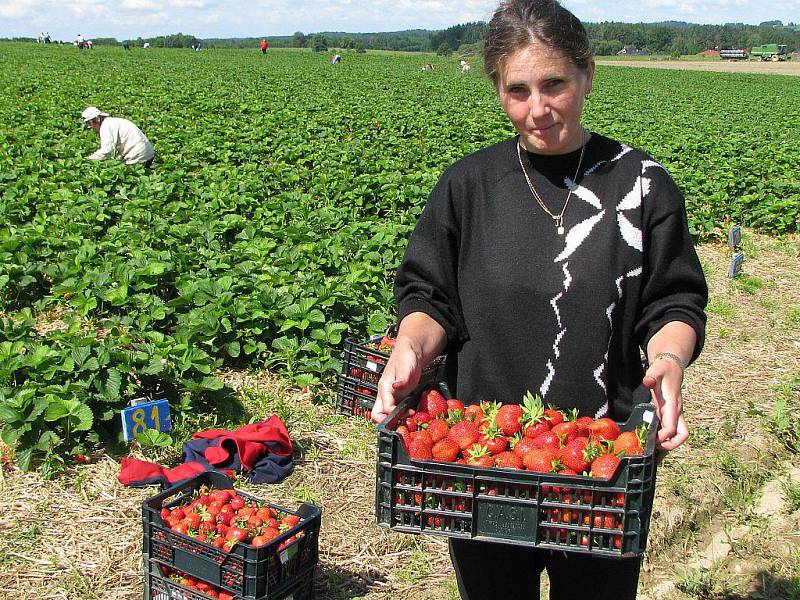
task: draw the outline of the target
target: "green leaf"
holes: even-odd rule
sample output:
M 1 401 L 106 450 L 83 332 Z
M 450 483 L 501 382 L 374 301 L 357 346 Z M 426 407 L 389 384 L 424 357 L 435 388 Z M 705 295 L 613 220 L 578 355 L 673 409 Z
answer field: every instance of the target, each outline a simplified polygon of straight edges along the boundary
M 71 431 L 85 431 L 91 428 L 93 420 L 93 415 L 91 409 L 85 404 L 74 398 L 66 399 L 52 396 L 45 414 L 45 420 L 51 422 L 63 419 L 67 421 L 67 425 Z
M 215 377 L 205 377 L 201 380 L 200 385 L 203 389 L 213 391 L 217 391 L 223 388 L 224 386 L 223 382 L 219 379 Z
M 224 345 L 225 349 L 230 357 L 235 358 L 239 357 L 241 352 L 241 348 L 238 341 L 234 341 Z
M 143 447 L 166 448 L 172 445 L 173 441 L 170 435 L 147 427 L 143 432 L 136 435 L 135 438 Z
M 105 387 L 105 394 L 108 399 L 116 399 L 120 397 L 120 389 L 122 380 L 120 372 L 115 368 L 108 369 Z
M 386 318 L 384 314 L 373 314 L 370 318 L 368 324 L 368 328 L 371 333 L 377 334 L 381 334 L 385 332 L 390 324 Z

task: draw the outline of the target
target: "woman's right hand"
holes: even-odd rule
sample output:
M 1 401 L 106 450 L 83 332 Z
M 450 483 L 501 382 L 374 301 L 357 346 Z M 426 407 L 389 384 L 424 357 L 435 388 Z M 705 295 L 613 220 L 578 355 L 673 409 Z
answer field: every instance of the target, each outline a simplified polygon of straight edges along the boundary
M 413 391 L 419 383 L 422 371 L 421 357 L 413 348 L 408 338 L 398 337 L 395 346 L 378 383 L 378 391 L 376 400 L 371 413 L 371 419 L 376 423 L 382 423 L 394 409 L 399 401 Z

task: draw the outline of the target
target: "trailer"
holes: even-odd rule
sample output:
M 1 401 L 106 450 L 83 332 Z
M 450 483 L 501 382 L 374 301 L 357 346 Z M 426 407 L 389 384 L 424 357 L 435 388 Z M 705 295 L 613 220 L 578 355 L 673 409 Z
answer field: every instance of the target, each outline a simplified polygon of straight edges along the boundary
M 724 60 L 746 60 L 748 57 L 748 52 L 743 49 L 720 49 L 719 54 L 720 58 Z
M 750 55 L 760 61 L 775 61 L 773 62 L 788 60 L 789 56 L 786 51 L 787 45 L 771 44 L 764 44 L 766 45 L 755 46 L 750 50 Z

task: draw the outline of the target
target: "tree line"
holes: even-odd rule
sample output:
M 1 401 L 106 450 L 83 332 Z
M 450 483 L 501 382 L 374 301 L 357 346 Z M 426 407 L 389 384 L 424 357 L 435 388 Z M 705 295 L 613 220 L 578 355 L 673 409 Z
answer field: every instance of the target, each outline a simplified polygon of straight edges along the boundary
M 738 48 L 749 49 L 757 45 L 772 43 L 787 45 L 790 52 L 800 48 L 800 26 L 793 23 L 785 25 L 780 21 L 770 21 L 755 25 L 732 23 L 721 25 L 702 25 L 672 21 L 657 23 L 625 23 L 615 22 L 585 23 L 596 55 L 614 55 L 627 45 L 651 54 L 687 55 L 710 49 Z M 142 47 L 146 41 L 151 47 L 174 48 L 190 48 L 201 42 L 204 48 L 258 48 L 261 39 L 266 39 L 271 47 L 311 48 L 318 51 L 334 48 L 362 51 L 369 49 L 426 52 L 434 51 L 445 54 L 467 47 L 472 49 L 480 45 L 486 33 L 487 24 L 483 22 L 469 22 L 437 31 L 417 30 L 377 33 L 324 32 L 307 34 L 299 31 L 290 36 L 276 36 L 237 38 L 211 38 L 201 40 L 195 36 L 181 33 L 163 36 L 125 40 L 131 47 Z M 97 45 L 120 45 L 116 38 L 98 38 L 92 41 Z

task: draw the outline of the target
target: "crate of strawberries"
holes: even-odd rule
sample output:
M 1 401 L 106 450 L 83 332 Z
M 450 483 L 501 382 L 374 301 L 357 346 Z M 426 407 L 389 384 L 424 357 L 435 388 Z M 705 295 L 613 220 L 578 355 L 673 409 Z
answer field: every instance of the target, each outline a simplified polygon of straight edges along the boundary
M 304 502 L 295 511 L 268 503 L 234 489 L 230 480 L 223 474 L 211 471 L 203 473 L 144 501 L 142 512 L 144 534 L 143 553 L 147 575 L 163 578 L 162 567 L 168 567 L 242 599 L 267 600 L 282 598 L 285 591 L 312 574 L 318 560 L 318 540 L 321 521 L 321 508 Z
M 652 404 L 636 405 L 626 423 L 618 423 L 608 418 L 592 419 L 545 406 L 539 397 L 527 393 L 522 404 L 502 404 L 489 401 L 466 405 L 450 397 L 445 384 L 422 386 L 401 402 L 378 429 L 376 515 L 379 525 L 398 531 L 485 540 L 613 557 L 642 556 L 646 545 L 656 477 L 655 447 L 658 419 Z
M 241 597 L 175 569 L 158 564 L 153 561 L 147 561 L 145 565 L 146 577 L 144 600 L 206 600 L 211 597 L 220 600 L 234 600 Z M 314 579 L 312 570 L 306 576 L 302 577 L 281 592 L 269 596 L 271 600 L 310 600 L 314 598 Z
M 363 416 L 368 418 L 377 396 L 377 384 L 393 350 L 397 333 L 397 326 L 392 325 L 383 336 L 375 336 L 363 343 L 351 337 L 346 339 L 344 345 L 342 370 L 337 383 L 337 392 L 336 409 L 338 413 Z M 428 365 L 422 375 L 422 381 L 432 384 L 444 377 L 445 356 L 440 356 Z

